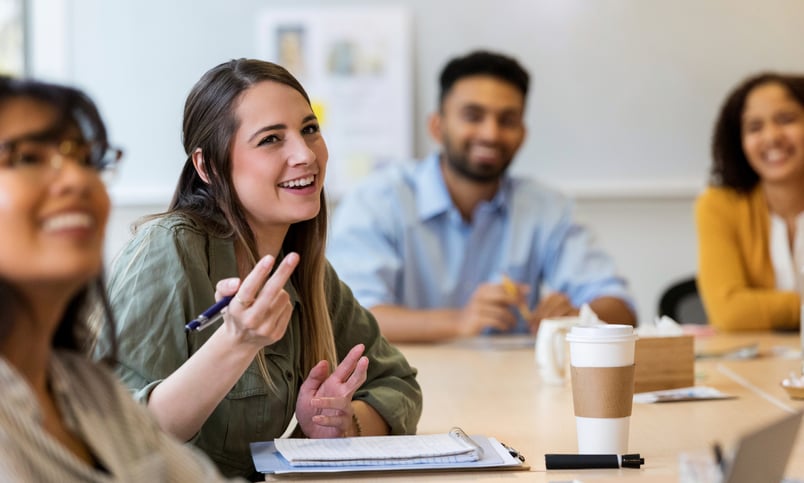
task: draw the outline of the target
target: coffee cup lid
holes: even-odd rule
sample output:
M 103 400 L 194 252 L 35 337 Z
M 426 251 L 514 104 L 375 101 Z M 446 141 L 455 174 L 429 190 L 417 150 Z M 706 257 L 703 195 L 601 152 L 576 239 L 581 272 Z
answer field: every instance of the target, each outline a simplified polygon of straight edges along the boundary
M 633 340 L 637 338 L 633 327 L 629 325 L 613 324 L 600 324 L 589 326 L 573 326 L 567 336 L 567 340 L 571 342 L 586 342 L 593 343 L 597 342 L 606 343 Z

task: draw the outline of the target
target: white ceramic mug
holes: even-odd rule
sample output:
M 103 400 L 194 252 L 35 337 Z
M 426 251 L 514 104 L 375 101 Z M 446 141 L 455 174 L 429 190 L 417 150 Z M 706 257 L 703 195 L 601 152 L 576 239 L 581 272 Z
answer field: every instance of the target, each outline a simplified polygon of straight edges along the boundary
M 580 323 L 580 318 L 576 316 L 566 316 L 543 319 L 540 323 L 536 338 L 535 353 L 536 360 L 542 381 L 548 384 L 560 385 L 565 383 L 568 377 L 567 370 L 568 362 L 566 336 L 572 327 Z

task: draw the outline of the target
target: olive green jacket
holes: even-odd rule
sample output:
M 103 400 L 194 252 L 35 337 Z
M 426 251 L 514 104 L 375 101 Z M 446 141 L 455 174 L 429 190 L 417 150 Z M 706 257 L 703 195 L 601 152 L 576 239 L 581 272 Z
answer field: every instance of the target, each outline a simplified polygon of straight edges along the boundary
M 117 373 L 143 403 L 155 386 L 181 366 L 214 332 L 221 323 L 199 332 L 185 333 L 184 325 L 214 303 L 215 284 L 220 279 L 237 276 L 233 241 L 211 236 L 185 217 L 170 215 L 146 223 L 123 249 L 113 264 L 109 284 L 110 301 L 117 320 Z M 250 476 L 254 470 L 249 449 L 250 442 L 274 439 L 282 434 L 293 417 L 299 388 L 306 375 L 302 373 L 300 357 L 303 342 L 298 314 L 301 309 L 298 292 L 289 282 L 286 287 L 295 309 L 283 339 L 262 350 L 276 390 L 267 387 L 254 361 L 191 441 L 207 453 L 226 475 Z M 355 344 L 364 343 L 369 361 L 367 380 L 353 397 L 372 406 L 387 422 L 393 434 L 414 434 L 421 411 L 422 397 L 415 371 L 398 350 L 382 337 L 374 317 L 356 301 L 348 287 L 340 279 L 328 263 L 325 286 L 339 361 Z M 105 350 L 100 343 L 95 354 L 100 357 Z

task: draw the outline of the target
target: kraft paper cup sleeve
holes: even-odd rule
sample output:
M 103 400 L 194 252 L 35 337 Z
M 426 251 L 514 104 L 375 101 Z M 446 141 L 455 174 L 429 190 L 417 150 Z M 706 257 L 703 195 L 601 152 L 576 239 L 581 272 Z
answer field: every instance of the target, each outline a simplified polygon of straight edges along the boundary
M 574 411 L 576 416 L 594 418 L 621 418 L 630 416 L 632 412 L 634 377 L 634 365 L 618 367 L 571 367 L 572 387 Z

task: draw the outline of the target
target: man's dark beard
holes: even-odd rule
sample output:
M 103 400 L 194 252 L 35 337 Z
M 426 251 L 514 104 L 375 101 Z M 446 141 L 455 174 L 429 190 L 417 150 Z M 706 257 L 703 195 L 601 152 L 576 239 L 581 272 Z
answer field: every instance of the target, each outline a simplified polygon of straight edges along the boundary
M 510 164 L 510 160 L 503 165 L 499 169 L 493 166 L 484 165 L 480 167 L 472 166 L 466 157 L 455 153 L 450 153 L 451 150 L 445 147 L 443 155 L 446 159 L 449 166 L 455 173 L 468 180 L 478 183 L 486 183 L 495 182 L 500 179 Z

